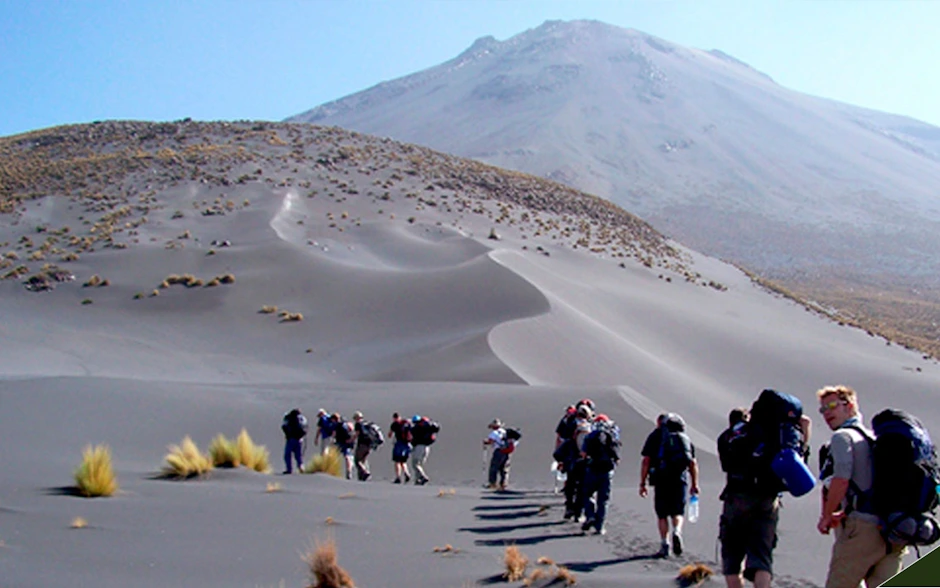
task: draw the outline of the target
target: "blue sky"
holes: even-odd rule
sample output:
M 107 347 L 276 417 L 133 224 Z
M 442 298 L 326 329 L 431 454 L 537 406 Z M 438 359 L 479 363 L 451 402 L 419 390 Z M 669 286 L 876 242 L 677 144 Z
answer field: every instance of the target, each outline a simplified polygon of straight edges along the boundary
M 940 0 L 571 0 L 368 0 L 0 0 L 0 136 L 61 124 L 110 119 L 171 120 L 188 117 L 198 120 L 281 119 L 378 83 L 426 68 L 454 57 L 480 37 L 490 34 L 501 41 L 550 19 L 593 19 L 646 32 L 685 46 L 724 51 L 773 77 L 781 85 L 806 93 L 912 117 L 940 126 Z

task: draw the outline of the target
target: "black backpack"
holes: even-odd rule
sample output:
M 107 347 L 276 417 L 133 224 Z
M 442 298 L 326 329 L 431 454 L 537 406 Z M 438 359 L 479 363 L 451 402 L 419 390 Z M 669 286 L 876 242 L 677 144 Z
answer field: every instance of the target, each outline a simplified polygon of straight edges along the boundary
M 505 438 L 508 440 L 517 441 L 521 439 L 522 433 L 520 429 L 515 427 L 507 427 L 505 430 Z
M 361 425 L 361 433 L 369 447 L 373 449 L 376 449 L 384 443 L 385 439 L 381 427 L 375 423 L 370 421 L 364 421 Z
M 940 504 L 940 468 L 935 447 L 926 428 L 915 416 L 900 410 L 886 408 L 872 418 L 873 438 L 861 427 L 851 427 L 861 434 L 869 444 L 872 458 L 873 486 L 868 496 L 858 493 L 867 504 L 863 509 L 879 516 L 881 532 L 889 548 L 893 545 L 929 545 L 940 539 L 940 524 L 933 515 Z M 821 476 L 830 475 L 832 465 L 828 455 L 828 445 L 820 450 Z
M 594 429 L 585 437 L 584 450 L 588 458 L 588 465 L 592 470 L 604 473 L 613 470 L 620 459 L 620 450 L 621 444 L 619 427 L 612 422 L 600 422 L 595 424 Z
M 431 446 L 436 440 L 436 436 L 440 429 L 440 424 L 427 418 L 423 418 L 412 425 L 412 441 L 414 445 L 422 445 Z
M 281 428 L 287 438 L 292 439 L 301 439 L 306 436 L 307 432 L 306 428 L 300 423 L 300 412 L 295 409 L 286 414 L 283 419 Z
M 729 487 L 734 490 L 756 491 L 766 495 L 776 494 L 787 489 L 785 482 L 772 470 L 771 462 L 784 449 L 792 449 L 805 459 L 806 449 L 800 426 L 802 414 L 802 402 L 794 396 L 765 388 L 752 405 L 749 420 L 734 426 L 719 437 L 718 450 L 722 468 L 728 475 Z
M 680 478 L 687 469 L 693 458 L 691 442 L 685 431 L 685 423 L 681 416 L 670 412 L 659 426 L 660 437 L 658 451 L 655 458 L 651 460 L 649 476 L 652 485 L 656 485 L 664 481 Z

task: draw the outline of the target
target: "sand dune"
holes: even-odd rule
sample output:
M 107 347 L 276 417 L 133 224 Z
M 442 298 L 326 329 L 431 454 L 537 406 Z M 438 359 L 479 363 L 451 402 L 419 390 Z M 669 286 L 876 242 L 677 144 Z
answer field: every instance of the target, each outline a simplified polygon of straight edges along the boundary
M 916 412 L 934 431 L 940 431 L 940 367 L 907 350 L 833 322 L 759 288 L 736 269 L 673 245 L 677 256 L 649 263 L 600 248 L 597 225 L 587 246 L 573 232 L 544 228 L 550 221 L 585 229 L 591 222 L 567 213 L 539 213 L 519 207 L 498 224 L 501 202 L 476 196 L 459 208 L 454 191 L 433 206 L 400 195 L 426 185 L 426 176 L 413 176 L 388 200 L 353 195 L 325 197 L 327 180 L 351 177 L 341 171 L 294 172 L 267 162 L 274 180 L 224 186 L 188 180 L 164 184 L 126 176 L 133 190 L 155 190 L 145 223 L 112 235 L 127 248 L 100 247 L 64 264 L 77 278 L 45 292 L 28 292 L 19 279 L 0 280 L 0 577 L 3 586 L 302 586 L 306 576 L 300 554 L 317 539 L 334 536 L 342 564 L 361 586 L 460 586 L 500 582 L 502 548 L 513 542 L 533 560 L 544 555 L 570 568 L 582 586 L 669 586 L 683 562 L 714 562 L 721 477 L 712 445 L 731 407 L 749 402 L 768 385 L 798 395 L 812 411 L 817 387 L 839 381 L 858 388 L 866 415 L 890 405 Z M 392 412 L 431 415 L 444 425 L 429 462 L 430 486 L 394 486 L 388 446 L 373 456 L 374 480 L 363 484 L 321 476 L 287 476 L 216 470 L 203 480 L 177 482 L 155 479 L 168 445 L 190 435 L 203 449 L 218 432 L 234 437 L 243 426 L 270 451 L 274 472 L 281 471 L 280 415 L 295 405 L 311 416 L 320 406 L 349 415 L 356 409 L 385 426 Z M 624 430 L 624 461 L 616 477 L 607 537 L 582 537 L 575 526 L 561 521 L 562 501 L 553 494 L 549 468 L 554 426 L 566 403 L 591 396 Z M 658 544 L 651 502 L 636 496 L 640 448 L 657 412 L 678 410 L 689 422 L 702 465 L 703 520 L 687 528 L 687 555 L 664 561 L 650 559 Z M 777 555 L 777 586 L 821 585 L 831 540 L 814 530 L 819 497 L 786 500 Z M 49 232 L 68 225 L 74 234 L 88 230 L 81 217 L 100 218 L 85 200 L 53 193 L 17 204 L 17 213 L 0 215 L 0 251 L 26 259 Z M 497 495 L 482 490 L 485 425 L 496 416 L 522 427 L 524 439 L 512 462 L 512 492 Z M 88 500 L 70 495 L 71 475 L 86 443 L 110 444 L 122 490 L 113 498 Z M 234 284 L 159 287 L 171 273 L 205 280 L 229 273 Z M 289 323 L 259 310 L 268 305 L 304 316 Z M 221 191 L 234 210 L 204 215 Z M 374 178 L 362 174 L 349 184 L 362 196 Z M 86 529 L 68 528 L 76 515 L 88 520 Z M 828 437 L 817 418 L 814 445 Z M 82 287 L 94 274 L 111 285 Z M 289 176 L 306 188 L 277 186 Z M 458 552 L 437 554 L 432 548 L 448 544 Z M 281 485 L 280 492 L 264 492 L 272 481 Z

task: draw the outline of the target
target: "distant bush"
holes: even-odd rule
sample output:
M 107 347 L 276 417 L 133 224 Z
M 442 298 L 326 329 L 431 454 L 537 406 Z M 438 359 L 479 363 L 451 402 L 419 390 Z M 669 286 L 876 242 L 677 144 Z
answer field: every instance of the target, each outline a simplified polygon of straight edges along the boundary
M 313 474 L 314 473 L 326 473 L 335 477 L 340 477 L 344 466 L 343 459 L 337 450 L 333 447 L 329 447 L 321 454 L 316 455 L 303 467 L 303 473 Z
M 92 446 L 88 445 L 83 452 L 83 460 L 75 472 L 74 477 L 78 491 L 84 496 L 88 497 L 111 496 L 118 490 L 118 483 L 112 465 L 111 453 L 109 447 L 105 445 Z
M 179 478 L 189 478 L 207 473 L 213 468 L 211 459 L 207 456 L 202 454 L 190 437 L 186 436 L 179 445 L 169 445 L 169 452 L 165 458 L 166 464 L 163 470 L 165 476 Z
M 246 429 L 242 429 L 236 439 L 232 440 L 221 434 L 217 435 L 210 444 L 208 452 L 213 466 L 229 468 L 243 466 L 262 473 L 268 473 L 270 470 L 268 450 L 263 446 L 256 445 L 248 434 Z

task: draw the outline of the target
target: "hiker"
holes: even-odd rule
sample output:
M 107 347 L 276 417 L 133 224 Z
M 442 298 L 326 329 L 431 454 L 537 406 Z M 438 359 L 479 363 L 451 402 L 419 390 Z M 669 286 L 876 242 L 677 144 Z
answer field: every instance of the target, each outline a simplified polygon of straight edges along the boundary
M 304 438 L 307 434 L 308 426 L 307 419 L 297 407 L 283 415 L 281 428 L 285 436 L 285 444 L 284 455 L 285 467 L 284 474 L 292 474 L 292 458 L 296 461 L 297 469 L 302 472 L 303 468 L 303 452 Z
M 506 490 L 510 469 L 511 455 L 518 444 L 518 439 L 511 439 L 499 418 L 495 418 L 489 425 L 490 432 L 483 442 L 484 449 L 492 445 L 492 453 L 489 468 L 487 489 Z
M 345 476 L 347 480 L 352 479 L 352 472 L 354 468 L 354 452 L 356 441 L 355 429 L 352 423 L 342 420 L 340 413 L 333 413 L 331 419 L 333 423 L 334 431 L 333 436 L 335 445 L 339 453 L 343 456 L 345 464 Z
M 371 474 L 368 462 L 368 457 L 373 448 L 373 443 L 369 436 L 364 432 L 365 427 L 369 425 L 364 421 L 364 414 L 360 411 L 356 411 L 353 415 L 355 439 L 354 460 L 358 481 L 367 481 L 371 476 Z
M 329 445 L 329 441 L 332 437 L 334 432 L 334 425 L 330 414 L 325 409 L 320 408 L 317 413 L 317 418 L 315 444 L 321 453 L 325 452 Z
M 619 428 L 606 414 L 599 414 L 594 419 L 593 430 L 584 437 L 583 454 L 585 458 L 585 468 L 582 497 L 585 520 L 581 528 L 585 532 L 593 528 L 596 534 L 606 535 L 605 519 L 614 471 L 619 462 L 620 434 Z
M 869 587 L 879 586 L 901 571 L 907 547 L 902 545 L 888 545 L 878 529 L 879 518 L 874 512 L 871 496 L 873 484 L 872 456 L 868 438 L 873 438 L 873 433 L 864 426 L 856 392 L 851 387 L 841 386 L 826 386 L 816 392 L 820 404 L 820 412 L 833 433 L 829 446 L 829 455 L 832 466 L 831 478 L 823 489 L 822 511 L 817 527 L 820 533 L 827 534 L 834 528 L 835 536 L 825 588 L 856 587 L 861 583 Z
M 583 508 L 585 503 L 584 486 L 584 481 L 586 473 L 586 459 L 584 453 L 584 440 L 593 428 L 593 403 L 588 398 L 576 404 L 576 415 L 573 432 L 569 442 L 563 444 L 559 453 L 566 458 L 565 468 L 567 472 L 566 483 L 564 487 L 565 499 L 565 510 L 564 519 L 585 523 Z
M 392 414 L 392 422 L 390 426 L 388 437 L 394 440 L 392 455 L 392 459 L 395 471 L 395 476 L 394 483 L 401 484 L 403 477 L 405 483 L 409 483 L 411 476 L 408 467 L 408 460 L 413 448 L 411 443 L 412 439 L 411 423 L 406 419 L 402 419 L 397 411 Z
M 656 429 L 649 434 L 641 452 L 642 459 L 639 491 L 639 495 L 644 498 L 648 495 L 647 482 L 654 487 L 654 509 L 657 515 L 661 546 L 658 557 L 669 557 L 669 538 L 670 521 L 672 525 L 672 552 L 679 557 L 683 551 L 682 527 L 687 493 L 698 494 L 698 468 L 693 445 L 684 430 L 685 424 L 681 416 L 673 413 L 659 414 Z
M 745 408 L 733 408 L 728 415 L 729 427 L 718 436 L 717 447 L 721 468 L 726 474 L 726 483 L 720 495 L 723 505 L 719 524 L 722 570 L 728 588 L 741 588 L 745 579 L 753 582 L 756 588 L 770 588 L 773 571 L 773 550 L 776 545 L 781 493 L 785 486 L 773 471 L 772 460 L 778 455 L 782 437 L 791 438 L 805 450 L 810 434 L 810 420 L 803 414 L 799 399 L 770 390 L 764 390 L 749 410 Z M 775 423 L 766 406 L 766 400 L 771 400 L 778 410 L 787 414 Z M 762 448 L 772 446 L 765 456 Z
M 425 471 L 424 468 L 430 453 L 430 447 L 436 440 L 436 436 L 440 429 L 440 425 L 427 417 L 418 415 L 414 415 L 411 422 L 412 440 L 413 449 L 411 455 L 411 463 L 415 473 L 415 485 L 422 485 L 427 484 L 430 480 Z

